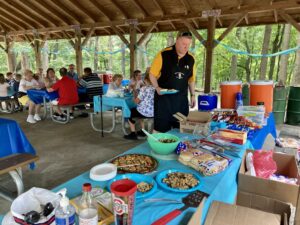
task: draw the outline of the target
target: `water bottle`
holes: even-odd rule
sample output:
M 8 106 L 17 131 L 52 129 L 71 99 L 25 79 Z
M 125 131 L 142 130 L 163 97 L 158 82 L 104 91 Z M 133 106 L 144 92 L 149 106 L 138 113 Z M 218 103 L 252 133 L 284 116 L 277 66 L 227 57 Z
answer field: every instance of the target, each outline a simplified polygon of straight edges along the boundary
M 83 184 L 83 194 L 80 200 L 79 205 L 79 225 L 97 225 L 98 223 L 98 215 L 97 204 L 93 197 L 91 193 L 92 187 L 90 183 L 87 183 Z
M 75 223 L 75 208 L 71 205 L 69 203 L 69 198 L 65 196 L 63 196 L 60 201 L 60 204 L 58 208 L 56 209 L 55 214 L 55 221 L 56 225 L 74 225 Z
M 243 104 L 242 93 L 240 92 L 239 91 L 236 95 L 236 108 L 237 110 L 239 106 L 243 106 Z

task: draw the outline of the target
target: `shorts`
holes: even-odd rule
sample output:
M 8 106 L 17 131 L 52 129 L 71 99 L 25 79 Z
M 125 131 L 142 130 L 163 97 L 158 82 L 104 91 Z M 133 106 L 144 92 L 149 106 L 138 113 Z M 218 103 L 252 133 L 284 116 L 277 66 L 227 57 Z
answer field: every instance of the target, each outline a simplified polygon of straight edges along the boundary
M 130 122 L 134 124 L 135 124 L 135 120 L 132 119 L 134 118 L 147 118 L 147 117 L 143 115 L 139 112 L 138 112 L 136 108 L 132 108 L 131 111 L 131 117 L 129 119 Z

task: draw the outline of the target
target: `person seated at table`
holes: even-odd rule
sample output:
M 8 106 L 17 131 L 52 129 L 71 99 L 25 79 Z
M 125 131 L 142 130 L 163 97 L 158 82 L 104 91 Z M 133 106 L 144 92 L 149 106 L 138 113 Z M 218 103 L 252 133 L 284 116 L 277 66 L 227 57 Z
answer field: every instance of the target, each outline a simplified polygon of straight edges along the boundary
M 36 74 L 33 75 L 33 77 L 38 83 L 40 88 L 45 88 L 45 84 L 42 77 L 40 77 L 40 75 L 36 73 Z
M 6 82 L 10 85 L 8 86 L 13 87 L 13 85 L 15 81 L 14 76 L 13 78 L 13 73 L 11 72 L 7 72 L 6 75 Z
M 52 85 L 54 85 L 58 80 L 58 79 L 55 74 L 55 72 L 53 68 L 48 68 L 46 72 L 46 77 L 44 79 L 45 87 L 48 88 L 52 87 Z
M 22 75 L 20 74 L 16 74 L 15 77 L 15 81 L 13 85 L 14 97 L 14 99 L 16 103 L 16 108 L 17 106 L 16 110 L 21 110 L 22 112 L 22 106 L 20 102 L 18 100 L 18 93 L 20 82 L 22 78 Z
M 79 76 L 78 75 L 75 71 L 75 65 L 74 64 L 70 64 L 69 67 L 68 76 L 76 81 L 80 80 L 79 79 Z
M 5 102 L 11 98 L 8 95 L 8 91 L 10 87 L 11 86 L 7 83 L 5 78 L 3 74 L 0 74 L 0 101 L 2 105 L 0 107 L 1 108 L 6 112 L 7 110 L 7 102 Z
M 64 121 L 67 119 L 62 112 L 60 106 L 67 105 L 72 105 L 78 103 L 79 99 L 77 89 L 77 85 L 74 79 L 68 77 L 67 73 L 67 69 L 63 67 L 64 68 L 60 68 L 59 72 L 62 78 L 54 84 L 51 88 L 47 88 L 48 93 L 49 92 L 58 91 L 58 96 L 59 96 L 57 100 L 52 101 L 52 104 L 57 106 L 56 108 L 56 112 L 54 115 L 55 119 L 59 120 Z M 70 114 L 70 119 L 74 118 L 73 115 L 73 111 L 71 107 Z
M 134 71 L 129 84 L 129 90 L 138 91 L 139 91 L 139 90 L 144 84 L 143 80 L 142 79 L 142 74 L 140 70 L 136 70 Z
M 41 120 L 39 114 L 41 106 L 40 104 L 36 104 L 28 98 L 27 94 L 27 90 L 32 89 L 40 89 L 40 87 L 37 81 L 33 78 L 33 74 L 31 70 L 25 70 L 24 76 L 26 77 L 20 81 L 19 90 L 18 94 L 19 100 L 23 105 L 25 105 L 29 104 L 29 110 L 27 120 L 28 123 L 36 123 L 36 122 Z
M 119 95 L 120 91 L 124 90 L 123 89 L 122 85 L 123 75 L 119 74 L 116 74 L 112 77 L 112 81 L 109 85 L 106 95 L 109 97 L 114 97 Z
M 144 79 L 145 84 L 140 90 L 138 95 L 134 100 L 134 101 L 137 105 L 137 107 L 131 109 L 131 116 L 128 121 L 130 126 L 131 133 L 127 135 L 124 135 L 124 138 L 127 139 L 136 140 L 138 136 L 145 137 L 145 135 L 142 130 L 136 132 L 135 125 L 136 121 L 133 119 L 137 118 L 139 119 L 141 128 L 144 129 L 144 122 L 143 118 L 152 118 L 154 113 L 154 97 L 155 89 L 151 84 L 150 77 L 147 73 Z
M 93 97 L 96 96 L 101 95 L 103 86 L 102 82 L 100 78 L 97 73 L 92 73 L 92 69 L 88 67 L 87 67 L 85 68 L 84 69 L 84 76 L 79 80 L 78 84 L 82 87 L 86 88 L 86 93 L 80 95 L 80 102 L 93 102 Z

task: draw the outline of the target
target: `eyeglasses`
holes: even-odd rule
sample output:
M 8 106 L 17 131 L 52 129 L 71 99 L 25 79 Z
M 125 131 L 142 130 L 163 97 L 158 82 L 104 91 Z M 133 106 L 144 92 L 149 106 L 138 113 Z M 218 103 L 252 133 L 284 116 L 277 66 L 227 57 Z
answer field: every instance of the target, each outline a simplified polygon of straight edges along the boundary
M 192 33 L 188 31 L 183 31 L 185 32 L 179 33 L 178 37 L 192 37 Z
M 28 224 L 33 224 L 39 221 L 42 214 L 45 218 L 46 217 L 52 213 L 54 209 L 54 205 L 53 207 L 52 203 L 47 203 L 44 207 L 43 211 L 39 213 L 36 211 L 31 211 L 25 214 L 24 217 L 24 221 Z

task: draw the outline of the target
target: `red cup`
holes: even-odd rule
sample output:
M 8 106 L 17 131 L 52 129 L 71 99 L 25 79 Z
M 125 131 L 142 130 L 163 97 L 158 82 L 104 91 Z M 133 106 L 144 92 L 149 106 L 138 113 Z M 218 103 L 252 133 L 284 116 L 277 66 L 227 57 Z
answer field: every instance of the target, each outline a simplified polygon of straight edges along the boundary
M 112 183 L 110 188 L 112 193 L 112 199 L 113 203 L 114 215 L 115 225 L 132 225 L 135 200 L 135 194 L 137 190 L 137 185 L 134 181 L 127 179 L 121 179 L 123 180 L 118 180 Z

